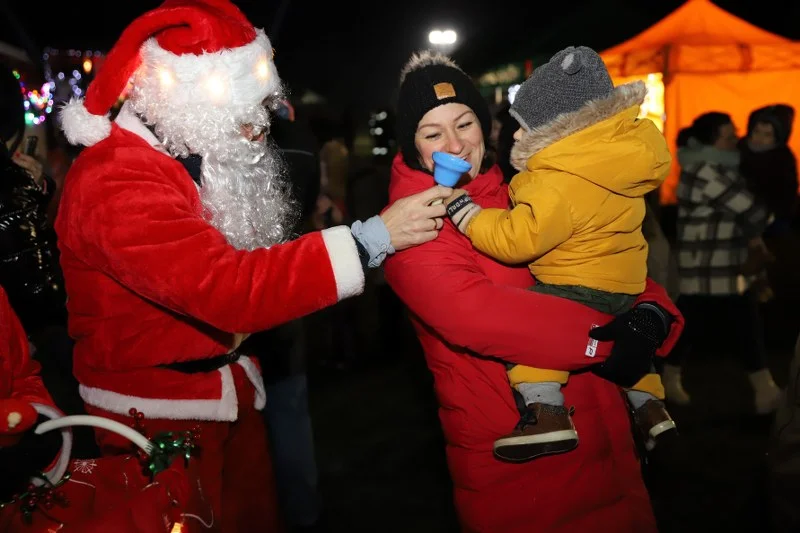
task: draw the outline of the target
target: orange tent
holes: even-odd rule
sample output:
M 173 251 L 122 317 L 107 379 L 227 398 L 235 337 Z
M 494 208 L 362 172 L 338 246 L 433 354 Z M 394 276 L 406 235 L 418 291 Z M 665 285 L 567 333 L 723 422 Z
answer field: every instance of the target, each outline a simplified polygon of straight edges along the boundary
M 664 132 L 674 154 L 676 137 L 681 128 L 689 126 L 695 117 L 707 111 L 721 111 L 731 114 L 741 136 L 746 132 L 747 119 L 751 111 L 762 106 L 777 103 L 787 103 L 800 112 L 800 43 L 765 31 L 723 10 L 707 0 L 688 0 L 685 4 L 653 26 L 629 40 L 601 53 L 615 82 L 656 75 L 663 80 Z M 674 203 L 679 172 L 675 163 L 671 174 L 661 191 L 662 203 Z M 789 143 L 796 155 L 800 156 L 800 134 L 795 131 Z

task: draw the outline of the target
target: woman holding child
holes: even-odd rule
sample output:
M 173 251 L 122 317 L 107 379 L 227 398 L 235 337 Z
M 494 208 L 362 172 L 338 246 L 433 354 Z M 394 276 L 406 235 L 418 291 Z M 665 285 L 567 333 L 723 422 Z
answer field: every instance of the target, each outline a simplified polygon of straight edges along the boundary
M 614 317 L 567 298 L 528 290 L 535 282 L 525 264 L 506 265 L 478 251 L 454 223 L 446 223 L 435 241 L 394 255 L 386 263 L 387 280 L 410 310 L 429 367 L 434 376 L 457 510 L 464 531 L 502 533 L 565 531 L 600 531 L 633 532 L 656 531 L 656 524 L 637 461 L 626 400 L 619 385 L 630 387 L 649 372 L 653 355 L 666 355 L 680 334 L 684 321 L 661 287 L 647 280 L 628 309 Z M 398 104 L 397 134 L 401 152 L 393 161 L 390 202 L 433 185 L 433 152 L 445 152 L 464 159 L 473 166 L 458 185 L 478 207 L 505 209 L 509 207 L 509 190 L 485 143 L 492 123 L 487 105 L 469 79 L 449 58 L 436 54 L 415 55 L 403 71 Z M 548 419 L 518 405 L 519 397 L 509 385 L 508 364 L 570 373 L 568 385 L 563 387 L 564 404 L 574 424 L 576 447 L 538 450 L 534 461 L 522 456 L 501 458 L 495 441 L 516 432 L 522 435 Z M 628 95 L 627 110 L 640 97 Z M 593 326 L 609 324 L 592 332 L 598 343 L 589 334 Z M 607 98 L 620 98 L 616 91 Z M 611 117 L 596 117 L 598 122 Z

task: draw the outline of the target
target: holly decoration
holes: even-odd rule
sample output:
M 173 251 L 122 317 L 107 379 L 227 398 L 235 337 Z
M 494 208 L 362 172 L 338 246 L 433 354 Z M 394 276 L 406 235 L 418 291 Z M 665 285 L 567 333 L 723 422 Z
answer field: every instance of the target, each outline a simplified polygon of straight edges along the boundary
M 190 430 L 182 433 L 164 432 L 158 434 L 153 437 L 149 436 L 144 425 L 144 414 L 133 408 L 128 412 L 134 419 L 132 427 L 151 441 L 151 446 L 149 453 L 138 449 L 138 456 L 148 474 L 153 478 L 159 473 L 167 469 L 178 456 L 183 456 L 186 465 L 188 465 L 191 455 L 198 448 L 197 443 L 200 433 L 200 427 L 196 426 Z
M 68 471 L 57 484 L 52 484 L 44 475 L 40 473 L 34 476 L 43 480 L 45 484 L 38 486 L 30 483 L 24 492 L 14 496 L 9 502 L 0 502 L 0 511 L 6 506 L 19 502 L 23 520 L 27 523 L 31 523 L 32 519 L 32 515 L 38 506 L 42 506 L 48 510 L 52 509 L 56 504 L 62 507 L 67 507 L 70 503 L 68 499 L 60 488 L 65 483 L 71 478 L 70 473 Z

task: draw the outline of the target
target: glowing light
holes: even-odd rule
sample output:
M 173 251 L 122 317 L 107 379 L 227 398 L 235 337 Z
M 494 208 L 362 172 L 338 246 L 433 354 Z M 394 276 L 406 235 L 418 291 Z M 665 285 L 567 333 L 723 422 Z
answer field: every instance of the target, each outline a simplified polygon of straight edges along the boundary
M 159 72 L 159 77 L 162 87 L 166 89 L 171 88 L 175 81 L 174 77 L 170 71 L 165 68 L 161 68 Z
M 92 71 L 93 65 L 92 60 L 88 58 L 84 60 L 82 64 L 83 70 L 86 74 L 88 74 Z
M 266 58 L 262 58 L 258 63 L 256 67 L 256 72 L 258 77 L 265 80 L 269 78 L 269 66 L 268 62 Z
M 615 86 L 642 80 L 647 88 L 647 94 L 643 103 L 640 108 L 639 118 L 649 118 L 663 133 L 665 116 L 663 73 L 650 73 L 652 74 L 615 78 L 613 79 Z
M 212 96 L 216 99 L 221 98 L 225 93 L 225 89 L 226 89 L 224 81 L 218 76 L 212 76 L 207 82 L 207 87 Z
M 457 39 L 457 33 L 453 30 L 434 30 L 429 33 L 429 43 L 436 45 L 451 45 L 455 43 Z
M 38 125 L 44 122 L 48 113 L 52 112 L 53 97 L 51 94 L 52 85 L 48 82 L 44 83 L 39 89 L 29 89 L 19 72 L 14 69 L 13 73 L 19 84 L 21 93 L 24 99 L 23 103 L 25 110 L 25 121 L 27 125 Z

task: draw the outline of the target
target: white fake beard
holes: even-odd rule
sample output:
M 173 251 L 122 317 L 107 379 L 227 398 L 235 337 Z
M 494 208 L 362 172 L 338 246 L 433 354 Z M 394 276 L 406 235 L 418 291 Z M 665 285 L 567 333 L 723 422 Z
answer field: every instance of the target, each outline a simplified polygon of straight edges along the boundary
M 268 132 L 270 121 L 268 112 L 262 105 L 242 106 L 234 109 L 195 104 L 177 105 L 160 97 L 156 89 L 150 98 L 146 85 L 140 85 L 132 91 L 131 102 L 134 110 L 155 126 L 156 135 L 172 156 L 181 158 L 195 153 L 203 158 L 200 193 L 207 221 L 222 233 L 234 248 L 245 250 L 268 247 L 288 239 L 299 210 L 292 196 L 285 165 L 276 146 L 264 141 L 254 143 L 243 137 L 241 129 L 242 124 L 251 124 Z

